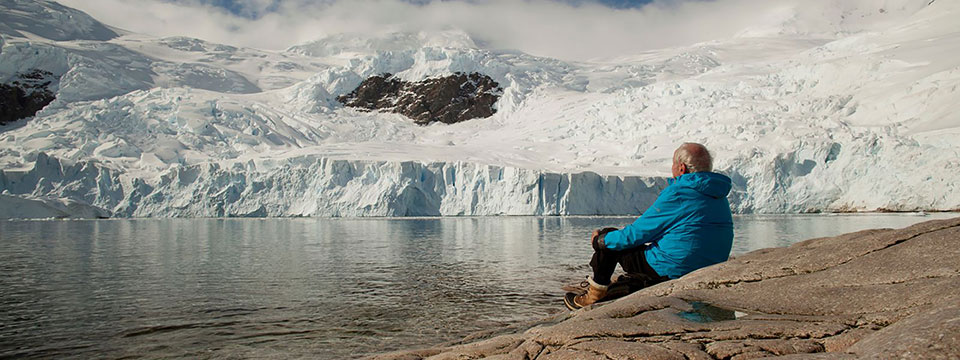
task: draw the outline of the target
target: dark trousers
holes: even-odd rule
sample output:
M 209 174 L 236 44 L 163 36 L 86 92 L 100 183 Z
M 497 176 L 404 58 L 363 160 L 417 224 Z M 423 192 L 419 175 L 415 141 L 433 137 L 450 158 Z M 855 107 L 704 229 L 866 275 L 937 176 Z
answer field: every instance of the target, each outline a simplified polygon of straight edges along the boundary
M 619 251 L 610 250 L 606 248 L 599 248 L 595 246 L 593 255 L 590 264 L 594 272 L 593 279 L 597 284 L 604 285 L 609 285 L 617 264 L 631 277 L 638 280 L 642 280 L 647 286 L 664 281 L 668 279 L 659 275 L 647 262 L 644 254 L 645 246 Z

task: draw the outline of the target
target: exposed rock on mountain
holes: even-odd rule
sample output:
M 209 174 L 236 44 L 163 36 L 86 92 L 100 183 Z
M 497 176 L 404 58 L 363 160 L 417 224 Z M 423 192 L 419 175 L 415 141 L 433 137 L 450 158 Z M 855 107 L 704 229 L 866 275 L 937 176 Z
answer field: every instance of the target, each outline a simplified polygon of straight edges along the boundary
M 55 99 L 54 94 L 48 89 L 52 82 L 53 73 L 35 69 L 29 73 L 21 74 L 10 84 L 0 84 L 0 125 L 21 119 L 34 116 L 37 112 Z
M 370 77 L 364 81 L 351 93 L 338 97 L 338 101 L 347 106 L 371 110 L 384 110 L 401 114 L 413 119 L 418 124 L 425 125 L 435 121 L 450 124 L 477 118 L 485 118 L 493 115 L 496 111 L 495 105 L 502 93 L 502 89 L 497 82 L 488 76 L 476 72 L 468 74 L 458 72 L 450 76 L 428 79 L 414 83 L 406 82 L 393 77 L 389 73 Z

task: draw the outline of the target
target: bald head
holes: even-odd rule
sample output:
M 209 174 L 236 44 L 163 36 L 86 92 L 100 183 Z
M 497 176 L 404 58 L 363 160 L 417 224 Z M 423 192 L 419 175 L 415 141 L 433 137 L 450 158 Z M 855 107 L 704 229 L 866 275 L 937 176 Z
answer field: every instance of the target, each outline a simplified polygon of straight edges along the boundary
M 685 173 L 704 172 L 708 172 L 712 171 L 712 156 L 703 144 L 691 143 L 683 143 L 675 152 L 673 160 L 673 165 L 675 169 L 683 165 L 686 169 Z

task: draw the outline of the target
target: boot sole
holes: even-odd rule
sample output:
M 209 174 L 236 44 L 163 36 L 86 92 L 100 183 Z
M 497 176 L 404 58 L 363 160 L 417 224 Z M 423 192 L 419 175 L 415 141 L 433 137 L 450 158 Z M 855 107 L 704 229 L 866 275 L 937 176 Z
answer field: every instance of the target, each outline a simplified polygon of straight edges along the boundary
M 567 292 L 564 297 L 564 303 L 566 307 L 570 310 L 577 310 L 581 308 L 574 303 L 574 298 L 579 295 L 578 294 L 571 292 Z

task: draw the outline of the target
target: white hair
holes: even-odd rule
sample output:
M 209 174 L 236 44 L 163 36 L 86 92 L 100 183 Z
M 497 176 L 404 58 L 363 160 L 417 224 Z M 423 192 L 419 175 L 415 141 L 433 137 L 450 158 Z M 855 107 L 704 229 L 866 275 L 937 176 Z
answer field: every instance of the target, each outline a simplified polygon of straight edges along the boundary
M 683 144 L 674 152 L 674 161 L 678 163 L 685 164 L 687 168 L 690 172 L 708 172 L 712 171 L 712 156 L 705 146 L 701 144 L 688 142 Z

